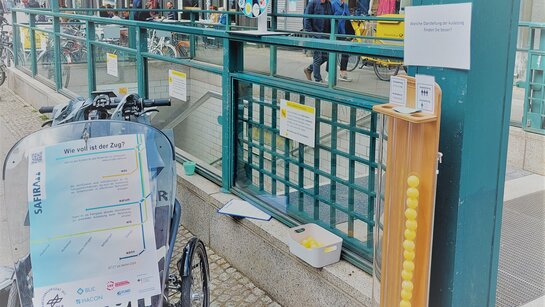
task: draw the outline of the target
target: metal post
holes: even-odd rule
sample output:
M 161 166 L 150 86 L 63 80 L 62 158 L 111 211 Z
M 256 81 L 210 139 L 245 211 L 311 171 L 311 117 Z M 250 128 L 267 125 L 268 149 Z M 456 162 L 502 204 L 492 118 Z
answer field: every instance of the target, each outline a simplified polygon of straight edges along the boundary
M 494 14 L 482 15 L 490 9 L 490 0 L 472 0 L 473 10 L 471 29 L 471 69 L 466 71 L 444 68 L 416 67 L 415 72 L 434 76 L 442 91 L 442 110 L 440 144 L 439 149 L 444 155 L 443 163 L 439 165 L 431 271 L 430 306 L 495 306 L 496 289 L 505 174 L 513 75 L 520 1 L 500 0 L 494 2 Z M 436 0 L 415 0 L 414 5 L 436 5 Z M 462 3 L 468 0 L 455 0 L 448 3 Z M 489 51 L 493 44 L 494 52 Z
M 94 52 L 92 43 L 95 39 L 95 23 L 88 21 L 86 25 L 86 34 L 87 38 L 86 42 L 87 54 L 87 61 L 88 83 L 88 94 L 90 98 L 96 87 L 96 80 L 95 59 Z
M 196 52 L 196 38 L 194 34 L 192 34 L 189 36 L 190 48 L 190 58 L 193 59 L 195 58 Z M 191 10 L 190 12 L 190 16 L 191 26 L 193 27 L 197 26 L 195 24 L 195 12 L 194 14 Z
M 129 37 L 128 43 L 129 48 L 137 49 L 136 48 L 136 31 L 134 27 L 129 27 L 128 30 L 128 39 Z M 135 13 L 134 11 L 130 11 L 129 14 L 129 19 L 131 20 L 135 20 Z
M 243 42 L 231 41 L 225 37 L 224 44 L 222 84 L 222 94 L 223 98 L 222 103 L 222 190 L 229 191 L 234 184 L 235 154 L 235 147 L 236 131 L 235 127 L 236 115 L 238 108 L 235 85 L 230 74 L 239 71 L 243 70 Z
M 29 24 L 30 26 L 29 31 L 30 49 L 31 71 L 33 77 L 36 76 L 37 72 L 36 53 L 36 43 L 35 38 L 36 40 L 34 26 L 35 28 L 35 22 L 34 15 L 30 14 L 29 19 Z
M 16 26 L 17 22 L 17 13 L 14 11 L 12 11 L 13 37 L 13 42 L 14 66 L 18 66 L 20 64 L 19 61 L 19 50 L 20 52 L 19 46 L 21 42 L 19 38 L 19 28 L 20 27 Z
M 62 87 L 62 76 L 61 57 L 60 36 L 61 28 L 60 21 L 60 17 L 54 17 L 53 20 L 54 44 L 53 46 L 54 50 L 54 54 L 55 82 L 56 90 L 59 91 Z M 52 12 L 59 13 L 59 5 L 58 1 L 51 1 L 51 6 Z
M 330 52 L 328 55 L 328 86 L 329 88 L 333 88 L 336 84 L 336 66 L 337 60 L 336 62 L 337 55 L 336 53 Z M 335 19 L 331 19 L 331 25 L 330 40 L 335 40 L 336 38 L 335 32 L 336 34 L 337 20 Z
M 140 97 L 144 97 L 148 98 L 147 69 L 147 59 L 142 56 L 142 53 L 147 52 L 147 30 L 140 27 L 137 27 L 136 32 L 137 30 L 137 47 L 136 58 L 138 82 L 138 93 Z

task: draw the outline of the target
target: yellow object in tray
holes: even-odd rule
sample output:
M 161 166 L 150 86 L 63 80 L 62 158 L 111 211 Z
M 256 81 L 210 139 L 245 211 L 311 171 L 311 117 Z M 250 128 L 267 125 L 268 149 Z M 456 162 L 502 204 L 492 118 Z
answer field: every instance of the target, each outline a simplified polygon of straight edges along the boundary
M 308 236 L 300 242 L 303 246 L 309 249 L 321 247 L 324 244 L 322 244 L 315 240 L 312 236 Z

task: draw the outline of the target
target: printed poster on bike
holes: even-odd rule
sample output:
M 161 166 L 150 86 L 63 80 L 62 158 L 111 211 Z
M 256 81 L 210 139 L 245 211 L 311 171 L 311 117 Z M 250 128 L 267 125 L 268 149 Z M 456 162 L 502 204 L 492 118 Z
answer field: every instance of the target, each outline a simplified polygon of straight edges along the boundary
M 36 149 L 29 154 L 28 193 L 30 228 L 30 249 L 34 288 L 33 306 L 109 306 L 159 295 L 161 291 L 157 258 L 150 183 L 144 134 L 132 134 L 76 140 Z

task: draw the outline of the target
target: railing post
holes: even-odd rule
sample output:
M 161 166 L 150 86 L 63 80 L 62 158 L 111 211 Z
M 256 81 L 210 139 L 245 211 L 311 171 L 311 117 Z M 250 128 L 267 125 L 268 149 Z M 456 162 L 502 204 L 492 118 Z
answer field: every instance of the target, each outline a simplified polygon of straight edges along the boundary
M 54 43 L 54 57 L 55 79 L 55 87 L 58 92 L 62 87 L 62 74 L 60 38 L 60 33 L 61 29 L 60 22 L 60 17 L 53 17 L 53 31 L 54 35 L 53 39 Z M 52 12 L 59 13 L 59 5 L 58 1 L 51 1 L 51 6 Z
M 338 54 L 331 52 L 329 52 L 328 57 L 328 86 L 329 88 L 333 88 L 335 86 L 336 82 L 337 56 Z M 336 38 L 335 32 L 336 34 L 337 20 L 335 19 L 331 19 L 330 40 L 335 40 Z
M 13 11 L 12 12 L 12 22 L 13 28 L 12 26 L 13 32 L 13 44 L 12 48 L 14 56 L 14 66 L 18 66 L 20 64 L 19 61 L 19 53 L 20 49 L 19 48 L 19 44 L 21 44 L 21 42 L 19 38 L 19 28 L 20 27 L 16 26 L 17 22 L 17 12 Z
M 33 77 L 35 77 L 37 73 L 36 52 L 35 29 L 34 31 L 35 23 L 34 15 L 30 14 L 29 17 L 29 27 L 30 25 L 29 32 L 30 50 L 31 72 Z
M 88 83 L 88 96 L 91 97 L 93 92 L 96 87 L 96 76 L 95 63 L 93 46 L 92 41 L 94 41 L 96 36 L 95 29 L 95 23 L 87 20 L 86 29 L 86 35 L 87 61 Z
M 270 76 L 275 76 L 277 73 L 277 47 L 275 46 L 270 45 Z M 277 21 L 278 17 L 276 15 L 278 12 L 278 5 L 277 1 L 272 1 L 271 8 L 271 31 L 276 31 L 277 29 Z
M 195 58 L 196 52 L 196 39 L 195 35 L 191 34 L 189 38 L 190 44 L 190 58 L 193 59 Z M 190 12 L 190 16 L 191 26 L 194 27 L 195 27 L 195 15 L 191 10 Z
M 136 45 L 137 49 L 136 56 L 138 91 L 139 96 L 142 97 L 148 98 L 147 69 L 147 60 L 143 57 L 142 53 L 147 52 L 147 30 L 140 27 L 136 27 L 137 34 L 137 38 Z
M 128 40 L 129 48 L 135 49 L 136 47 L 136 31 L 133 26 L 128 28 L 128 32 L 129 42 Z M 131 20 L 135 20 L 135 12 L 131 10 L 129 13 L 129 19 Z
M 223 44 L 225 49 L 223 55 L 222 90 L 222 179 L 222 191 L 229 191 L 234 184 L 235 156 L 235 144 L 236 132 L 235 125 L 236 115 L 238 108 L 235 85 L 230 73 L 241 71 L 243 67 L 243 42 L 231 41 L 226 37 Z

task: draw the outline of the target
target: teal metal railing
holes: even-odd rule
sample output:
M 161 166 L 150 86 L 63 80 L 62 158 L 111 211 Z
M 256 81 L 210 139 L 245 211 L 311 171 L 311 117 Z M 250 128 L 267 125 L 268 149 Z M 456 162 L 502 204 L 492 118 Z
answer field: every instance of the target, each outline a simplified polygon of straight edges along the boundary
M 517 47 L 517 51 L 525 54 L 526 58 L 526 75 L 524 81 L 516 83 L 517 86 L 524 88 L 525 91 L 521 126 L 524 130 L 545 135 L 545 77 L 544 73 L 545 69 L 545 23 L 521 22 L 518 29 L 527 31 L 527 45 Z
M 362 55 L 402 59 L 402 46 L 372 44 L 338 40 L 334 31 L 323 39 L 295 36 L 246 36 L 231 31 L 236 25 L 210 27 L 196 20 L 196 16 L 211 11 L 189 11 L 190 21 L 181 23 L 148 22 L 95 17 L 96 10 L 61 10 L 54 7 L 51 11 L 22 9 L 13 9 L 15 57 L 17 67 L 67 96 L 90 95 L 92 91 L 114 86 L 119 93 L 134 90 L 144 97 L 168 96 L 167 69 L 176 69 L 188 73 L 188 101 L 175 100 L 172 109 L 165 111 L 174 114 L 190 109 L 195 111 L 184 119 L 180 132 L 195 129 L 195 136 L 207 133 L 211 139 L 196 145 L 212 148 L 214 142 L 218 145 L 206 163 L 200 164 L 200 173 L 221 185 L 225 189 L 253 202 L 270 212 L 279 220 L 289 226 L 314 221 L 344 238 L 343 257 L 369 271 L 373 247 L 374 205 L 376 185 L 377 118 L 371 109 L 374 104 L 386 102 L 384 96 L 337 86 L 337 57 L 341 54 Z M 315 147 L 307 146 L 279 135 L 279 106 L 282 98 L 314 107 L 316 111 Z M 286 59 L 302 54 L 303 49 L 329 52 L 329 77 L 324 84 L 312 83 L 282 72 Z M 170 45 L 187 51 L 182 55 L 153 51 L 151 37 L 154 31 L 171 32 Z M 105 53 L 116 54 L 119 65 L 119 74 L 116 78 L 107 74 Z M 178 143 L 181 149 L 198 158 L 201 154 L 192 152 L 197 147 L 186 138 Z M 221 105 L 212 104 L 219 99 L 198 100 L 211 91 L 222 93 Z M 112 26 L 122 27 L 119 37 L 105 37 L 106 29 Z M 34 15 L 44 15 L 53 20 L 48 25 L 34 22 Z M 362 17 L 320 16 L 331 19 L 333 28 L 337 19 L 375 19 Z M 276 18 L 289 16 L 272 12 L 271 29 L 276 30 Z M 42 33 L 51 38 L 44 48 L 36 33 Z M 240 13 L 224 12 L 230 22 Z M 186 105 L 196 101 L 205 101 L 197 108 Z M 26 14 L 30 14 L 28 23 L 20 22 Z M 254 69 L 256 64 L 265 65 L 265 69 Z M 287 56 L 281 54 L 287 50 L 294 51 Z M 132 16 L 140 10 L 129 10 Z M 259 56 L 268 56 L 264 63 Z M 292 15 L 298 18 L 306 15 Z

